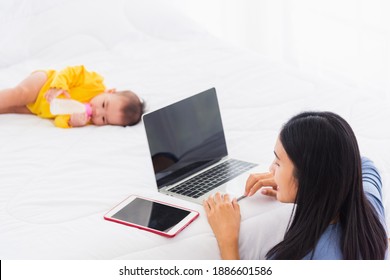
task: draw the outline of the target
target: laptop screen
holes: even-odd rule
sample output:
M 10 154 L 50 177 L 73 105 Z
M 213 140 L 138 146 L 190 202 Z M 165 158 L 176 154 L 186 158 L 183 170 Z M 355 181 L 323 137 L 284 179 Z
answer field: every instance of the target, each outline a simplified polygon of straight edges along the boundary
M 160 109 L 144 115 L 143 119 L 147 137 L 157 183 L 159 188 L 172 184 L 214 163 L 227 155 L 227 149 L 217 97 L 215 89 L 213 88 L 185 99 Z

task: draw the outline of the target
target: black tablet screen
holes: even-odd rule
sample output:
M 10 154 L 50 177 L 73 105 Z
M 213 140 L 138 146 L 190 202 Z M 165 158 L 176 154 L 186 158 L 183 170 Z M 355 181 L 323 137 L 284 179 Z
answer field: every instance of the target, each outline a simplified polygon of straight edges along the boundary
M 179 209 L 174 207 L 151 201 L 142 199 L 141 198 L 137 198 L 131 202 L 111 217 L 116 219 L 125 221 L 142 226 L 165 232 L 167 232 L 178 223 L 188 215 L 190 214 L 190 211 Z

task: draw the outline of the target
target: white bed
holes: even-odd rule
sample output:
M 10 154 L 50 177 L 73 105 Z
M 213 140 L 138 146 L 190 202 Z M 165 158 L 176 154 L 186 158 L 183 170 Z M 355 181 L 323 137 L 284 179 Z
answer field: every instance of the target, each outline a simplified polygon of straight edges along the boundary
M 138 1 L 98 1 L 94 0 L 60 1 L 20 1 L 0 3 L 0 89 L 13 86 L 33 70 L 51 68 L 57 69 L 70 65 L 84 64 L 87 68 L 99 72 L 105 77 L 106 86 L 121 89 L 131 89 L 147 100 L 149 111 L 215 86 L 219 99 L 230 155 L 258 163 L 266 170 L 273 159 L 273 147 L 280 128 L 291 116 L 304 110 L 331 110 L 345 117 L 352 126 L 358 138 L 362 154 L 374 160 L 383 175 L 384 204 L 389 218 L 390 166 L 390 132 L 388 124 L 390 117 L 390 98 L 384 94 L 361 90 L 299 74 L 292 69 L 272 62 L 253 53 L 235 48 L 217 40 L 162 2 Z M 67 130 L 55 128 L 51 121 L 28 115 L 0 115 L 0 259 L 218 259 L 219 255 L 216 243 L 201 206 L 176 199 L 157 193 L 142 122 L 133 127 L 89 127 Z M 200 211 L 200 217 L 176 237 L 171 239 L 103 220 L 103 214 L 131 194 L 137 194 L 177 204 Z M 246 259 L 264 258 L 265 253 L 283 237 L 292 207 L 259 195 L 241 202 L 242 220 L 240 247 L 241 256 Z

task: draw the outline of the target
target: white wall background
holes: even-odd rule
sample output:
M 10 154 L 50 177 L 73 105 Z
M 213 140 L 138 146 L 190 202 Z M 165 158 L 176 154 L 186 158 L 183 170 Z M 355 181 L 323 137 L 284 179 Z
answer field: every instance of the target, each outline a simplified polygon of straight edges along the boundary
M 303 72 L 309 72 L 318 77 L 348 84 L 348 85 L 384 93 L 389 99 L 390 80 L 390 1 L 386 0 L 170 0 L 172 4 L 203 26 L 212 34 L 234 44 L 250 49 L 277 61 L 291 65 Z
M 214 35 L 241 47 L 247 48 L 272 59 L 292 66 L 303 72 L 307 72 L 319 77 L 361 88 L 380 92 L 390 100 L 390 0 L 160 0 L 172 5 L 197 22 Z M 18 21 L 12 27 L 12 32 L 5 32 L 10 36 L 2 37 L 0 41 L 0 47 L 11 48 L 7 53 L 19 57 L 28 55 L 23 47 L 28 38 L 15 39 L 15 34 L 22 32 L 23 24 Z M 28 14 L 33 9 L 39 9 L 40 5 L 34 1 L 20 0 L 0 0 L 0 9 L 7 9 L 13 6 L 18 7 L 19 14 Z M 8 19 L 0 18 L 0 32 L 10 30 L 8 26 L 1 23 Z M 40 0 L 47 5 L 52 5 L 65 0 Z M 9 57 L 0 57 L 0 61 L 12 59 Z M 6 43 L 10 41 L 16 42 L 13 46 Z M 12 18 L 16 16 L 9 13 L 8 17 Z

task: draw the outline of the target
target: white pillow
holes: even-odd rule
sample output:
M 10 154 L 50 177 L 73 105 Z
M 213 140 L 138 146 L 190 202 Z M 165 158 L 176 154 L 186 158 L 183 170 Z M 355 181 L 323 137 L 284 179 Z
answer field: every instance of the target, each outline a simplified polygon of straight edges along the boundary
M 24 0 L 2 1 L 0 8 L 1 12 L 0 17 L 1 23 L 0 35 L 2 39 L 0 45 L 0 68 L 9 65 L 31 58 L 38 57 L 51 49 L 61 50 L 65 57 L 97 50 L 104 48 L 109 49 L 125 37 L 138 38 L 143 35 L 133 27 L 124 15 L 122 0 L 38 0 L 31 1 Z M 82 46 L 79 42 L 88 42 L 88 48 Z M 96 47 L 91 43 L 96 42 Z
M 31 13 L 31 2 L 20 0 L 15 0 L 13 1 L 0 1 L 0 67 L 3 67 L 11 65 L 28 57 L 28 46 L 30 39 L 28 31 L 28 19 Z

